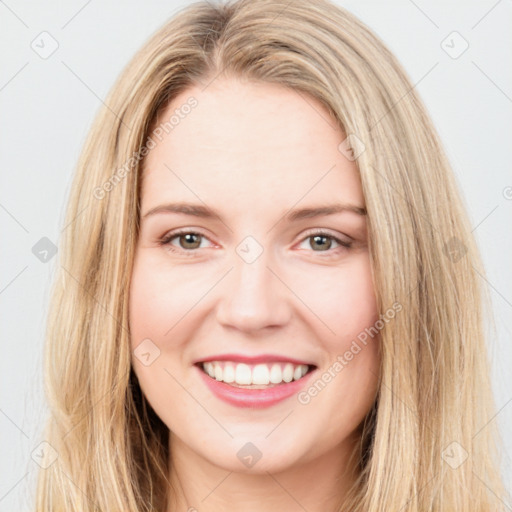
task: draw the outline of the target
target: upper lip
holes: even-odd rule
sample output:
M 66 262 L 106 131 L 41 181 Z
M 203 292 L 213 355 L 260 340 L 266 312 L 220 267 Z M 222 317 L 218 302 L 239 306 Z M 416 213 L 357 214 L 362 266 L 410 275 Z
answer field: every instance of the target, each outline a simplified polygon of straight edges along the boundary
M 194 364 L 202 363 L 210 361 L 230 361 L 250 364 L 254 364 L 272 362 L 288 362 L 296 365 L 305 364 L 303 365 L 317 366 L 312 363 L 307 361 L 289 357 L 284 355 L 270 354 L 263 354 L 255 356 L 251 356 L 247 355 L 230 353 L 231 354 L 219 354 L 210 356 L 196 360 Z

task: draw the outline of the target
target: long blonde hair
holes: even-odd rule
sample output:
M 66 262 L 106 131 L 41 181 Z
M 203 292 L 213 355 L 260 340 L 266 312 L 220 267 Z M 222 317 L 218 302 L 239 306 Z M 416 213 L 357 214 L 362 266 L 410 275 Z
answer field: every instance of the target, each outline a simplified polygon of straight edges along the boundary
M 163 511 L 170 504 L 168 429 L 145 400 L 131 367 L 128 303 L 131 270 L 138 233 L 141 168 L 159 115 L 172 99 L 193 84 L 204 87 L 221 75 L 279 84 L 320 101 L 347 135 L 366 148 L 356 159 L 366 203 L 371 264 L 380 311 L 397 301 L 404 309 L 381 333 L 381 376 L 377 401 L 365 420 L 360 446 L 360 476 L 342 510 L 351 512 L 430 511 L 486 512 L 500 510 L 505 492 L 500 474 L 497 427 L 495 423 L 484 328 L 486 297 L 482 284 L 483 268 L 450 166 L 428 114 L 401 65 L 375 34 L 350 13 L 324 0 L 243 0 L 224 4 L 197 1 L 174 16 L 141 49 L 122 73 L 94 122 L 79 161 L 70 196 L 48 322 L 45 349 L 45 390 L 51 412 L 43 437 L 58 458 L 39 472 L 36 499 L 37 511 L 83 510 Z

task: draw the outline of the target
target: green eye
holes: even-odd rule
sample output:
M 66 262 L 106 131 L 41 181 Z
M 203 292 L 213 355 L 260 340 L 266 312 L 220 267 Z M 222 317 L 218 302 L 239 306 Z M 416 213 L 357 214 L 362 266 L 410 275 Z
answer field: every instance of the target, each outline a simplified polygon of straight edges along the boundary
M 345 241 L 328 233 L 322 232 L 317 232 L 311 233 L 303 240 L 303 243 L 309 240 L 309 247 L 307 248 L 313 249 L 314 252 L 332 252 L 331 249 L 334 251 L 340 247 L 332 247 L 333 241 L 340 246 L 346 249 L 350 248 L 352 246 L 352 242 Z
M 196 250 L 201 248 L 201 241 L 208 240 L 206 236 L 196 231 L 184 230 L 167 233 L 159 242 L 161 246 L 167 246 L 173 252 L 194 253 Z M 352 246 L 352 242 L 345 241 L 328 233 L 320 231 L 308 234 L 302 241 L 302 244 L 309 240 L 309 246 L 305 249 L 310 249 L 314 252 L 322 252 L 331 253 L 341 248 L 348 249 Z M 175 239 L 179 240 L 179 247 L 172 243 Z M 333 242 L 338 245 L 333 248 Z

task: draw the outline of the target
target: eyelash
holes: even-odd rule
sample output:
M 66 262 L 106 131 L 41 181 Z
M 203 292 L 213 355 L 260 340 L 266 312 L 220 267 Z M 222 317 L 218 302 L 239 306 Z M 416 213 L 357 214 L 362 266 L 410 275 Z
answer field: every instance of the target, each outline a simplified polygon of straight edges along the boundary
M 178 230 L 165 234 L 158 242 L 160 246 L 167 246 L 172 253 L 181 253 L 189 257 L 195 257 L 198 248 L 188 250 L 180 249 L 174 246 L 172 246 L 170 242 L 181 235 L 190 234 L 198 235 L 201 237 L 208 239 L 205 235 L 198 231 L 187 229 L 181 229 L 183 230 Z M 331 257 L 333 252 L 338 252 L 337 249 L 344 250 L 349 250 L 352 246 L 352 242 L 346 242 L 322 230 L 315 230 L 308 232 L 303 239 L 302 237 L 301 243 L 310 238 L 317 236 L 324 236 L 329 239 L 333 240 L 341 246 L 339 247 L 322 251 L 312 251 L 314 252 L 323 253 L 321 252 L 329 253 L 325 257 Z

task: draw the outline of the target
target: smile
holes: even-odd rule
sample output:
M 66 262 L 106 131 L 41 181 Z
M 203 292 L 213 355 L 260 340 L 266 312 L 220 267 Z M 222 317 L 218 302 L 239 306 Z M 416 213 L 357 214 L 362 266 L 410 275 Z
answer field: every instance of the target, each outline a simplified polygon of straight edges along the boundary
M 215 380 L 234 385 L 243 386 L 251 386 L 254 390 L 254 386 L 261 386 L 278 385 L 298 380 L 305 375 L 310 369 L 309 365 L 304 364 L 280 363 L 257 364 L 253 365 L 226 361 L 209 361 L 202 364 L 202 370 Z
M 224 360 L 211 360 L 209 361 L 199 362 L 194 365 L 203 381 L 213 395 L 225 402 L 237 407 L 254 408 L 270 407 L 298 393 L 307 383 L 316 369 L 316 365 L 306 364 L 299 364 L 286 361 L 259 362 L 255 364 Z

